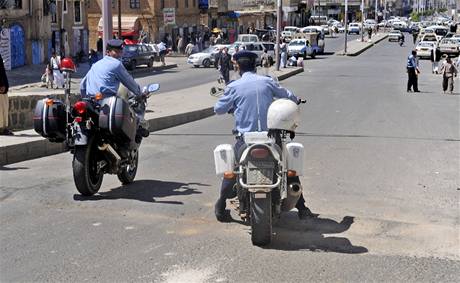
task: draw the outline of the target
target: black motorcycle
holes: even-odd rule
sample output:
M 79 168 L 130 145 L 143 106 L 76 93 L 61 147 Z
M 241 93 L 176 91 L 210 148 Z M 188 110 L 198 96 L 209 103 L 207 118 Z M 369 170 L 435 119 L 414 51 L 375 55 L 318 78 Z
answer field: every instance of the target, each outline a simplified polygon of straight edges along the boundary
M 67 146 L 74 155 L 72 164 L 74 180 L 77 189 L 82 195 L 91 196 L 98 192 L 102 183 L 104 174 L 116 174 L 122 184 L 128 184 L 134 181 L 137 171 L 139 156 L 138 150 L 142 140 L 137 114 L 144 112 L 148 98 L 151 94 L 159 89 L 159 84 L 151 84 L 143 89 L 142 95 L 134 96 L 127 100 L 119 96 L 105 97 L 100 93 L 90 98 L 82 98 L 70 106 L 68 97 L 71 89 L 66 89 L 66 102 L 49 98 L 38 101 L 34 115 L 34 125 L 35 131 L 52 142 L 65 142 Z

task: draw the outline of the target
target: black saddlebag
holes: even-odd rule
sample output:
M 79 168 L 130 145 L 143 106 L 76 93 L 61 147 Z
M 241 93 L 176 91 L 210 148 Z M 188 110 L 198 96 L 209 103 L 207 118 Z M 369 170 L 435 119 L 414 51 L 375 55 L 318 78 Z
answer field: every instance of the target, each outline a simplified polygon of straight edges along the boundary
M 101 105 L 99 119 L 99 126 L 102 131 L 106 131 L 112 135 L 116 138 L 124 142 L 129 142 L 134 141 L 137 129 L 136 117 L 134 113 L 130 108 L 128 102 L 121 98 L 116 96 L 113 96 L 102 100 Z
M 63 142 L 66 137 L 66 116 L 65 105 L 62 101 L 58 100 L 53 100 L 52 105 L 51 103 L 47 104 L 48 98 L 37 101 L 36 105 L 33 118 L 34 122 L 34 130 L 42 136 L 49 139 L 52 142 Z

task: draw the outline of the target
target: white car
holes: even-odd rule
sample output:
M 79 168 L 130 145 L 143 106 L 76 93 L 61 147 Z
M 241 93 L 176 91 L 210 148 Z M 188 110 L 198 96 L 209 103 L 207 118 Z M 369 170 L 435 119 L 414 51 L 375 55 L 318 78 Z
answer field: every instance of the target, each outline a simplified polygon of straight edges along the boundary
M 434 51 L 436 48 L 436 42 L 428 41 L 422 41 L 418 43 L 416 47 L 417 57 L 422 58 L 430 58 L 432 50 Z
M 217 54 L 223 47 L 227 47 L 230 45 L 215 45 L 206 49 L 201 52 L 190 55 L 187 60 L 187 63 L 192 65 L 195 67 L 203 66 L 207 68 L 211 66 L 214 62 L 215 58 L 215 54 Z
M 348 27 L 348 34 L 350 34 L 355 33 L 359 35 L 360 33 L 361 28 L 361 24 L 359 23 L 350 23 Z
M 459 56 L 460 52 L 460 41 L 454 38 L 450 38 L 446 39 L 442 39 L 438 45 L 439 51 L 440 49 L 441 54 L 446 54 L 450 56 L 451 55 L 455 57 Z
M 401 31 L 397 30 L 392 30 L 388 35 L 388 41 L 398 41 L 399 43 L 399 40 L 403 38 L 403 35 Z

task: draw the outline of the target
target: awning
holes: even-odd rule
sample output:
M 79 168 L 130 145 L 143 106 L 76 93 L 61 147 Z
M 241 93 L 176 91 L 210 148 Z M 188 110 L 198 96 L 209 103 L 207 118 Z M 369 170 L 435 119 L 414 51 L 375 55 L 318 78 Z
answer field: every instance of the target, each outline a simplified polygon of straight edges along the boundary
M 121 24 L 122 36 L 129 36 L 138 35 L 141 28 L 139 17 L 135 17 L 123 16 L 121 18 Z M 113 28 L 113 34 L 118 34 L 118 17 L 116 16 L 112 18 Z M 98 33 L 102 35 L 103 29 L 103 19 L 101 16 L 101 18 L 98 25 Z

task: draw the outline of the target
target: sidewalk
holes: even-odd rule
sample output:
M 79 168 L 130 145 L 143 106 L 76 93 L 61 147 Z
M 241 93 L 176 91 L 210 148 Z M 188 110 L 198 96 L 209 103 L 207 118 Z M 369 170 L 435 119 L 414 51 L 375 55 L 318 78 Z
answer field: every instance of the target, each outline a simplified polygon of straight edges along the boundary
M 150 131 L 155 131 L 176 126 L 208 117 L 214 115 L 213 106 L 217 99 L 209 94 L 211 87 L 216 86 L 217 83 L 209 83 L 177 91 L 161 93 L 161 88 L 159 93 L 150 97 L 145 117 L 149 121 L 150 127 Z M 3 136 L 0 140 L 0 166 L 59 153 L 64 152 L 66 149 L 63 143 L 52 143 L 38 135 L 34 130 L 26 130 L 24 131 L 15 132 L 15 136 Z M 270 71 L 277 76 L 279 81 L 304 71 L 303 68 L 289 68 L 278 71 Z
M 361 39 L 352 41 L 348 41 L 347 46 L 347 53 L 345 54 L 344 50 L 337 51 L 335 54 L 341 56 L 356 56 L 360 54 L 374 45 L 387 38 L 388 37 L 388 33 L 380 33 L 372 36 L 371 40 L 367 40 L 367 36 L 364 36 L 364 40 L 362 43 Z

